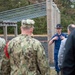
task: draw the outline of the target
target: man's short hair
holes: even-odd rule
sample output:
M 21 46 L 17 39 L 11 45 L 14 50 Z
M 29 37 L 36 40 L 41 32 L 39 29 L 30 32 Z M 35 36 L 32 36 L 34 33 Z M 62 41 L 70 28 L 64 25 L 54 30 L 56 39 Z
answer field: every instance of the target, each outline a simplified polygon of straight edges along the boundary
M 70 24 L 70 26 L 69 24 L 67 28 L 69 29 L 70 33 L 71 32 L 75 29 L 75 25 L 74 24 Z

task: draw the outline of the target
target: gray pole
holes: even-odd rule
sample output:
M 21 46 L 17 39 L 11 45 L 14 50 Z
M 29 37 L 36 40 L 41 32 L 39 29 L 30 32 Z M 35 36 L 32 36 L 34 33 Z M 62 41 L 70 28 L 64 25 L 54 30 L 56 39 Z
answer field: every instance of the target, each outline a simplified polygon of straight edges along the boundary
M 49 41 L 52 36 L 52 4 L 53 0 L 46 0 L 46 5 L 47 17 L 47 29 L 48 41 Z M 51 45 L 50 47 L 48 44 L 48 54 L 49 62 L 52 63 L 53 63 L 53 58 L 52 60 L 53 56 L 52 58 L 53 54 L 53 50 Z
M 6 24 L 3 28 L 4 34 L 4 38 L 6 41 L 7 43 L 7 27 Z

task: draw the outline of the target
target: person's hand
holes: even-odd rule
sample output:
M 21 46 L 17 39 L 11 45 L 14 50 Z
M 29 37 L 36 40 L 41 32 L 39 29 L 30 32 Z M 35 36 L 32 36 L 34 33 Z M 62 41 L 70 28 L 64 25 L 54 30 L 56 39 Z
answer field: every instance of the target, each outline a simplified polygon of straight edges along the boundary
M 62 40 L 66 38 L 65 37 L 61 35 L 60 37 Z
M 58 40 L 58 37 L 56 36 L 52 39 L 54 40 Z

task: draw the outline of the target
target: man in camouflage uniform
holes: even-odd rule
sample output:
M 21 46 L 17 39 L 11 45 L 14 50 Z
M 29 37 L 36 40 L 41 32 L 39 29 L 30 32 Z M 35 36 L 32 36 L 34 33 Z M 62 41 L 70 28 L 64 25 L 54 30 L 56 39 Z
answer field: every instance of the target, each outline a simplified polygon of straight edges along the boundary
M 21 34 L 14 38 L 10 41 L 8 42 L 7 47 L 8 53 L 6 55 L 6 59 L 10 61 L 10 67 L 11 67 L 10 72 L 4 72 L 8 70 L 5 70 L 5 68 L 2 69 L 3 73 L 4 71 L 3 75 L 50 75 L 50 69 L 47 58 L 46 59 L 45 51 L 41 43 L 39 43 L 41 42 L 31 37 L 32 33 L 33 33 L 34 25 L 35 22 L 33 20 L 29 19 L 25 20 L 22 20 L 21 25 Z M 7 66 L 8 67 L 9 69 L 9 66 Z
M 0 37 L 0 75 L 1 75 L 1 67 L 2 57 L 3 57 L 5 44 L 6 44 L 5 39 L 4 39 Z

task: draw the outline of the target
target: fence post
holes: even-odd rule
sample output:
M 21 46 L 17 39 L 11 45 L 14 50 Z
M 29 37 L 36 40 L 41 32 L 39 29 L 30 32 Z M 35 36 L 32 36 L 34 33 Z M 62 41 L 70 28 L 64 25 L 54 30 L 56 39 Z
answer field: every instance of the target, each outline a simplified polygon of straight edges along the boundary
M 49 41 L 52 36 L 52 4 L 53 0 L 46 0 L 46 5 L 47 17 L 47 29 L 48 41 Z M 53 50 L 51 45 L 50 47 L 48 43 L 48 54 L 49 62 L 52 63 L 53 63 L 53 56 L 52 58 L 53 54 Z

